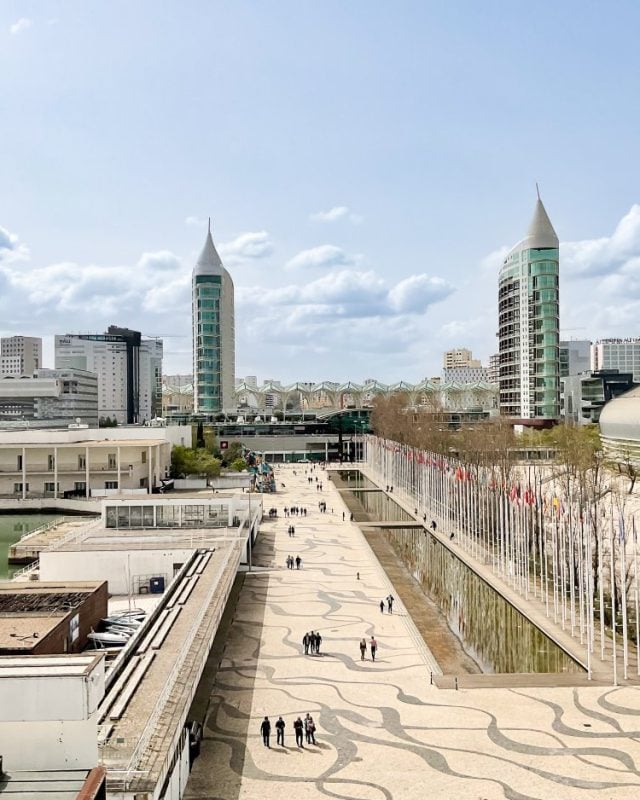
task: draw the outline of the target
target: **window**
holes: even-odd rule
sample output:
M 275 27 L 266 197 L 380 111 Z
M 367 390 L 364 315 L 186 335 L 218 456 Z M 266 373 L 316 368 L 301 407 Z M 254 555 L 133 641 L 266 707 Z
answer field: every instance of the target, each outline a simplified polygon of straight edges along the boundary
M 56 486 L 55 482 L 44 482 L 44 492 L 48 494 L 55 494 L 56 492 Z M 58 485 L 58 491 L 59 489 L 59 483 Z
M 21 483 L 14 483 L 14 493 L 22 493 L 23 489 L 23 484 Z M 29 485 L 27 482 L 25 485 L 24 483 L 25 489 L 27 493 L 29 490 Z
M 17 468 L 18 470 L 22 470 L 23 466 L 23 459 L 22 455 L 18 455 L 17 458 Z
M 78 470 L 82 470 L 86 469 L 86 456 L 84 455 L 79 455 L 78 458 Z
M 79 492 L 85 493 L 86 491 L 86 483 L 84 482 L 74 482 L 74 491 L 77 493 L 81 493 Z
M 110 453 L 107 458 L 108 460 L 108 469 L 117 469 L 117 455 L 115 454 Z
M 144 449 L 141 453 L 141 461 L 144 465 L 146 463 L 147 459 L 147 453 Z
M 55 468 L 55 456 L 53 455 L 48 455 L 48 470 L 52 472 Z
M 118 481 L 105 481 L 105 489 L 118 489 Z

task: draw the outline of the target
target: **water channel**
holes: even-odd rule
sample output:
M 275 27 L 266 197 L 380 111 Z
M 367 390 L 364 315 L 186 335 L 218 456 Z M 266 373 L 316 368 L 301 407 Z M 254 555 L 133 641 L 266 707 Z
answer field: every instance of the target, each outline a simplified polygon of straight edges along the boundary
M 22 513 L 18 514 L 0 514 L 0 581 L 9 579 L 18 567 L 9 566 L 7 560 L 9 547 L 17 541 L 24 535 L 53 520 L 60 517 L 61 513 Z
M 382 522 L 380 528 L 402 562 L 427 595 L 439 606 L 451 630 L 460 640 L 464 649 L 486 673 L 536 673 L 585 672 L 581 666 L 483 579 L 386 494 L 380 490 L 372 491 L 375 485 L 355 470 L 341 471 L 341 479 L 351 490 L 370 522 Z M 385 522 L 409 522 L 413 524 L 406 527 L 384 527 Z

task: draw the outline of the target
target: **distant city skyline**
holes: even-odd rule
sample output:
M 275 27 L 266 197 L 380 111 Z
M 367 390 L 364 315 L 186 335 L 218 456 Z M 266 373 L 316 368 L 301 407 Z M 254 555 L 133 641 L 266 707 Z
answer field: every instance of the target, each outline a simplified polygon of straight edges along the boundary
M 537 180 L 561 243 L 561 338 L 633 337 L 640 332 L 640 194 L 637 183 L 638 157 L 640 58 L 634 38 L 640 23 L 638 4 L 586 7 L 575 0 L 529 7 L 495 2 L 448 4 L 408 2 L 399 9 L 377 4 L 326 2 L 321 7 L 284 1 L 275 8 L 248 0 L 241 5 L 199 1 L 159 14 L 151 0 L 128 4 L 125 19 L 112 8 L 46 0 L 29 8 L 11 1 L 0 8 L 0 84 L 4 110 L 0 142 L 5 155 L 0 193 L 0 335 L 43 336 L 43 364 L 53 364 L 53 334 L 101 330 L 113 322 L 164 339 L 166 373 L 191 372 L 190 276 L 211 214 L 220 256 L 233 277 L 236 291 L 236 373 L 277 375 L 282 380 L 363 380 L 373 373 L 388 383 L 438 374 L 442 351 L 464 345 L 486 365 L 496 349 L 497 286 L 499 265 L 530 216 Z M 544 40 L 545 58 L 522 58 Z

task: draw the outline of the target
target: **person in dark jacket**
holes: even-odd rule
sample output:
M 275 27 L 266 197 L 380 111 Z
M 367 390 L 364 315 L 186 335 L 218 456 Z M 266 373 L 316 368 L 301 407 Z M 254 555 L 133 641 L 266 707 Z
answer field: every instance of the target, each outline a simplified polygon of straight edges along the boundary
M 265 716 L 263 721 L 261 724 L 260 731 L 263 739 L 263 743 L 265 747 L 270 747 L 269 740 L 270 739 L 271 725 L 268 716 Z
M 303 733 L 304 725 L 302 720 L 299 716 L 294 722 L 293 725 L 295 733 L 297 746 L 304 748 L 303 739 Z
M 275 726 L 277 734 L 277 744 L 284 747 L 284 732 L 286 725 L 281 715 L 277 720 Z
M 302 640 L 302 643 L 304 647 L 304 651 L 305 655 L 310 653 L 309 652 L 310 640 L 310 635 L 309 633 L 305 633 Z

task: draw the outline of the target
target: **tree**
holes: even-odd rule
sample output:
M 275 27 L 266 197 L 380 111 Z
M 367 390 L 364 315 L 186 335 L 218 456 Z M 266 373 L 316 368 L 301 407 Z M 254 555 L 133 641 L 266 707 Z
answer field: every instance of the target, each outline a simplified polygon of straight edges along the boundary
M 246 470 L 247 466 L 246 461 L 242 458 L 236 458 L 229 466 L 230 471 L 240 472 Z

